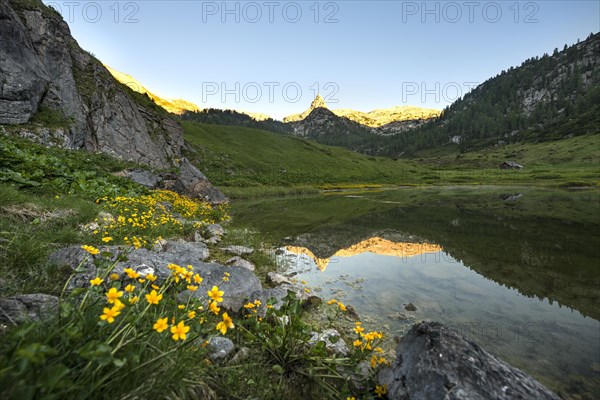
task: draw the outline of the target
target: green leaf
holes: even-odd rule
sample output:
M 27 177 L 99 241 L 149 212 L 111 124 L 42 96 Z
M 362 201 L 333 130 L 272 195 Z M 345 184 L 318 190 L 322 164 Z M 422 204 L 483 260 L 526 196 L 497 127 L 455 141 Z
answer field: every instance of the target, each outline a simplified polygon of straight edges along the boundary
M 114 364 L 116 368 L 120 368 L 124 366 L 126 364 L 127 360 L 126 358 L 118 359 L 119 358 L 114 358 L 113 360 L 113 364 Z
M 71 381 L 67 379 L 63 380 L 69 373 L 70 369 L 63 364 L 59 364 L 48 367 L 43 370 L 39 379 L 40 384 L 47 388 L 63 387 L 68 385 Z
M 277 364 L 276 364 L 272 366 L 273 373 L 274 372 L 278 374 L 282 374 L 283 373 L 283 369 L 281 365 Z
M 113 362 L 113 357 L 111 353 L 112 349 L 110 346 L 105 343 L 94 340 L 94 341 L 89 342 L 77 351 L 81 357 L 90 361 L 94 361 L 98 362 L 101 366 L 107 365 Z
M 85 288 L 76 288 L 72 290 L 70 294 L 70 297 L 76 297 L 83 293 L 87 291 L 87 289 Z

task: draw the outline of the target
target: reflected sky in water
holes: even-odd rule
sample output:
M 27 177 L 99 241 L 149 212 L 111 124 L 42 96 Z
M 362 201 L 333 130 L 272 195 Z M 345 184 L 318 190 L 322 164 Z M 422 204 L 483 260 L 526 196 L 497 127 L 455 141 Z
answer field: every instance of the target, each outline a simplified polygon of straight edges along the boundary
M 436 252 L 418 251 L 412 256 L 376 254 L 372 251 L 361 251 L 343 256 L 333 256 L 327 259 L 327 268 L 323 269 L 322 259 L 315 258 L 312 253 L 293 247 L 278 258 L 287 273 L 296 273 L 296 278 L 305 280 L 324 299 L 335 298 L 353 306 L 360 315 L 371 316 L 375 325 L 389 327 L 389 334 L 401 336 L 415 322 L 421 320 L 436 320 L 447 324 L 467 335 L 490 351 L 516 366 L 530 372 L 547 384 L 557 381 L 568 387 L 579 377 L 598 382 L 600 345 L 600 323 L 576 311 L 544 299 L 524 296 L 516 290 L 499 284 L 473 271 L 441 250 Z M 409 303 L 415 304 L 417 311 L 406 311 L 404 306 Z M 423 245 L 420 249 L 431 250 L 435 245 Z M 401 243 L 396 247 L 407 247 Z M 593 381 L 586 384 L 594 386 Z

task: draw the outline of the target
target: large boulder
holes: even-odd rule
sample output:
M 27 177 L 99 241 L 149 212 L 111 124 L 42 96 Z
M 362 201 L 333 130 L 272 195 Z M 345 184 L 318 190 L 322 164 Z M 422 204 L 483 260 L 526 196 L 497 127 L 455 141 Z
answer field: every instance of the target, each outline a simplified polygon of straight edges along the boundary
M 204 262 L 209 254 L 205 244 L 196 242 L 169 241 L 157 251 L 142 249 L 135 249 L 128 253 L 123 246 L 103 246 L 99 250 L 111 253 L 108 259 L 116 263 L 112 272 L 122 275 L 125 268 L 130 268 L 144 276 L 150 273 L 155 274 L 158 283 L 164 282 L 173 272 L 167 268 L 170 263 L 182 266 L 192 265 L 194 269 L 203 279 L 201 288 L 195 291 L 184 291 L 181 296 L 183 302 L 190 296 L 204 300 L 208 299 L 207 290 L 216 285 L 225 292 L 223 306 L 237 311 L 241 308 L 246 300 L 250 298 L 252 293 L 262 290 L 262 285 L 256 276 L 250 271 L 244 268 Z M 89 286 L 89 281 L 98 275 L 95 261 L 99 256 L 91 256 L 79 246 L 69 246 L 54 252 L 49 258 L 49 262 L 54 265 L 65 266 L 81 271 L 72 278 L 69 283 L 69 289 Z
M 397 348 L 397 358 L 390 368 L 383 369 L 379 375 L 380 384 L 388 386 L 388 398 L 407 400 L 413 399 L 444 400 L 462 399 L 477 400 L 495 399 L 500 400 L 518 399 L 527 400 L 559 399 L 560 398 L 523 371 L 513 367 L 484 350 L 474 342 L 455 331 L 437 322 L 422 322 L 413 326 L 402 339 Z
M 42 321 L 48 319 L 57 314 L 58 311 L 59 299 L 55 296 L 44 294 L 24 294 L 6 298 L 0 298 L 0 324 L 8 324 L 12 325 L 19 324 L 30 321 Z
M 179 172 L 173 187 L 174 191 L 192 198 L 197 198 L 205 200 L 215 204 L 226 202 L 228 200 L 222 192 L 212 185 L 206 176 L 186 158 L 182 158 L 179 167 Z
M 28 122 L 37 110 L 43 96 L 47 91 L 50 78 L 33 46 L 27 30 L 13 9 L 9 6 L 8 2 L 2 1 L 0 5 L 0 36 L 3 40 L 0 40 L 0 124 L 20 124 Z

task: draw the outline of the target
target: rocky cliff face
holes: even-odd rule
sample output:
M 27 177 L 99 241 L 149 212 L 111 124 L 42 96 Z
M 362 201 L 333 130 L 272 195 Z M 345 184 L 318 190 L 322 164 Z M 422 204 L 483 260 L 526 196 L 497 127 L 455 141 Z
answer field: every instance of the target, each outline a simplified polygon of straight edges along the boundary
M 181 127 L 165 113 L 158 112 L 150 106 L 135 100 L 127 88 L 116 82 L 100 62 L 79 47 L 71 35 L 68 26 L 58 13 L 38 2 L 7 1 L 1 0 L 0 5 L 0 35 L 3 39 L 0 43 L 0 124 L 27 124 L 41 107 L 63 114 L 70 122 L 67 129 L 68 147 L 103 152 L 128 160 L 165 168 L 172 165 L 172 159 L 180 156 L 183 143 L 183 133 Z

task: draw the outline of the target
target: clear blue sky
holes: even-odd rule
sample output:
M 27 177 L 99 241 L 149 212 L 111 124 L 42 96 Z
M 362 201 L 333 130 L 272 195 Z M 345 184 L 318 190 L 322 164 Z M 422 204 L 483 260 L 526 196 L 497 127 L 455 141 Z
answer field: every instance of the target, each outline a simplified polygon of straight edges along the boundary
M 511 66 L 516 66 L 526 59 L 573 43 L 600 29 L 600 1 L 429 1 L 239 1 L 55 1 L 43 0 L 61 11 L 80 45 L 114 68 L 135 77 L 151 90 L 162 96 L 184 98 L 204 107 L 227 108 L 266 113 L 278 118 L 306 109 L 318 89 L 332 108 L 352 108 L 365 111 L 404 104 L 442 109 L 474 83 L 480 83 Z

